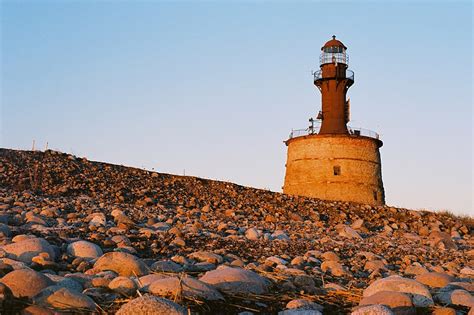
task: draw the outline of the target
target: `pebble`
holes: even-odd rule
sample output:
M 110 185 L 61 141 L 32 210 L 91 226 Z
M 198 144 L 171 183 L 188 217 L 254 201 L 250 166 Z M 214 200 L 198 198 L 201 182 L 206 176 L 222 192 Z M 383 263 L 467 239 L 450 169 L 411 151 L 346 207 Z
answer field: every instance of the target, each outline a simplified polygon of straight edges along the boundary
M 248 228 L 245 233 L 245 237 L 249 240 L 258 240 L 260 237 L 260 232 L 255 228 Z

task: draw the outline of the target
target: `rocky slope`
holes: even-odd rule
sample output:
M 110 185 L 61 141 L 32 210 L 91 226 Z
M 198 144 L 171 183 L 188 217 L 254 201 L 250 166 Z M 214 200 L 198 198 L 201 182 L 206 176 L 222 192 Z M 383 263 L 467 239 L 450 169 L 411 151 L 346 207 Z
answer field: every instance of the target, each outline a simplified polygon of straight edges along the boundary
M 49 314 L 66 313 L 175 314 L 197 313 L 202 314 L 347 314 L 467 314 L 474 305 L 474 280 L 473 220 L 440 213 L 293 197 L 268 191 L 244 187 L 230 183 L 156 173 L 138 169 L 90 161 L 54 151 L 37 152 L 0 149 L 0 309 L 2 313 Z

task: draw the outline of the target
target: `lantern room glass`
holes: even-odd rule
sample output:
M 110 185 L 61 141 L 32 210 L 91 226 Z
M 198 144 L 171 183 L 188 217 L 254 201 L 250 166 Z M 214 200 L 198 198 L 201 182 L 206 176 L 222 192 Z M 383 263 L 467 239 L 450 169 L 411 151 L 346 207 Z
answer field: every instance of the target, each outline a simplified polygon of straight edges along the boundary
M 327 47 L 323 48 L 323 51 L 320 56 L 320 65 L 332 63 L 340 63 L 348 65 L 349 59 L 349 57 L 347 53 L 345 48 L 340 46 L 329 46 L 331 47 Z

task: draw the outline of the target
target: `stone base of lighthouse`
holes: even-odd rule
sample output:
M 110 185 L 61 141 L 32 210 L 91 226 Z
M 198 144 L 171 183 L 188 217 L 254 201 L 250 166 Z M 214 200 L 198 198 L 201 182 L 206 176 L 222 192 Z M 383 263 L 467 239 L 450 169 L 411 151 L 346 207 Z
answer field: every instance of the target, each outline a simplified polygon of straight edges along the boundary
M 381 162 L 379 149 L 383 142 L 377 139 L 363 136 L 341 135 L 320 135 L 316 134 L 293 138 L 286 141 L 288 149 L 285 180 L 283 192 L 287 194 L 319 198 L 329 200 L 347 201 L 377 205 L 385 205 L 385 197 L 381 172 Z

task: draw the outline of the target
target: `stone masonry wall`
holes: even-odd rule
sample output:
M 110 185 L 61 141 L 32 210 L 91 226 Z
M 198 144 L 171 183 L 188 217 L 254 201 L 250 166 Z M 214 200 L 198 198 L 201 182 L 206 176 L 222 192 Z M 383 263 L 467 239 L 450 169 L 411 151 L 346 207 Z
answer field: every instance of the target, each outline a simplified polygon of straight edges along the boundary
M 282 192 L 292 195 L 298 195 L 323 199 L 348 201 L 379 205 L 385 204 L 385 198 L 381 172 L 381 163 L 379 149 L 381 142 L 375 139 L 361 136 L 357 137 L 345 135 L 312 135 L 287 140 L 288 150 L 285 181 Z

